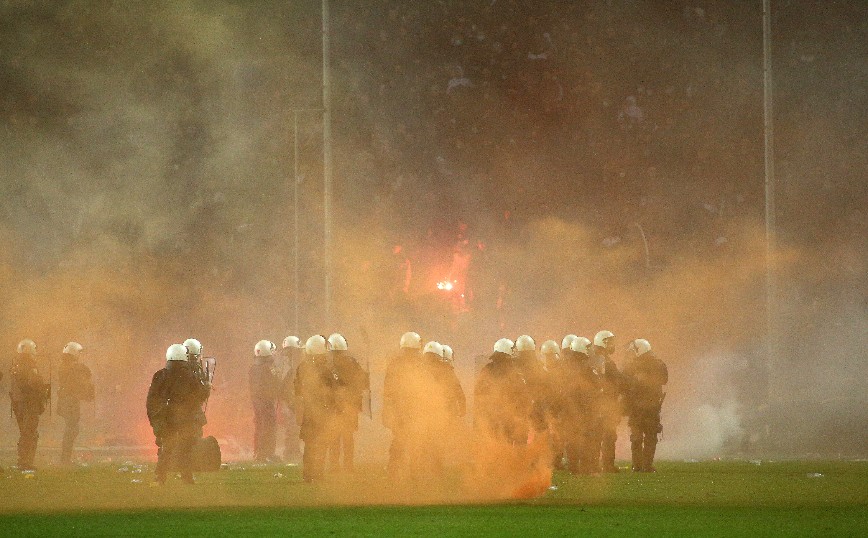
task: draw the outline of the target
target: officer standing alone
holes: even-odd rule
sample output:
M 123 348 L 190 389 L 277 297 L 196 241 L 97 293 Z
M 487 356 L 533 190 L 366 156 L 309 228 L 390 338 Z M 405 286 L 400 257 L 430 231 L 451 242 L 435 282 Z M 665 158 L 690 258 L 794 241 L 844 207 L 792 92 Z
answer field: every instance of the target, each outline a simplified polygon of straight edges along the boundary
M 65 421 L 65 427 L 62 442 L 60 464 L 69 465 L 72 460 L 73 447 L 79 431 L 81 401 L 94 401 L 94 389 L 91 370 L 79 361 L 80 356 L 83 351 L 83 346 L 76 342 L 70 342 L 64 347 L 62 359 L 58 373 L 58 393 L 57 412 Z
M 656 472 L 653 463 L 657 442 L 657 436 L 662 430 L 660 415 L 664 396 L 663 387 L 668 381 L 668 371 L 665 363 L 655 356 L 648 341 L 643 339 L 636 339 L 629 345 L 628 351 L 632 356 L 624 369 L 626 389 L 625 398 L 630 433 L 632 457 L 632 471 L 637 472 Z
M 155 476 L 157 483 L 165 485 L 169 467 L 178 468 L 184 483 L 194 484 L 192 469 L 192 453 L 201 431 L 201 406 L 210 394 L 210 385 L 195 374 L 188 361 L 188 350 L 183 344 L 174 344 L 166 350 L 166 367 L 154 373 L 147 397 L 147 409 L 148 417 L 156 438 L 156 443 L 159 448 Z

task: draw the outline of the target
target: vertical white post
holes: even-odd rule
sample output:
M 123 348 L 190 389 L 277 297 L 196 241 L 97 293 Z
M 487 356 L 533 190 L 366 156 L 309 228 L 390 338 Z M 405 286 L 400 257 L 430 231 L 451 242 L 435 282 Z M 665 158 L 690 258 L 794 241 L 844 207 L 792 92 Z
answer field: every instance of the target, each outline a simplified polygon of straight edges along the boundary
M 323 70 L 323 180 L 324 200 L 323 204 L 324 214 L 324 242 L 323 246 L 324 266 L 324 281 L 325 327 L 331 327 L 331 269 L 332 231 L 331 227 L 332 213 L 332 173 L 331 160 L 332 156 L 331 143 L 330 79 L 330 62 L 329 49 L 330 45 L 328 0 L 322 0 L 322 34 L 323 57 L 322 62 Z
M 294 109 L 293 114 L 294 144 L 293 181 L 294 223 L 294 276 L 293 280 L 294 286 L 294 324 L 293 328 L 294 334 L 299 335 L 300 276 L 299 261 L 299 175 L 299 168 L 298 164 L 299 160 L 298 121 L 298 111 Z
M 780 376 L 777 352 L 777 305 L 776 244 L 775 179 L 774 169 L 773 114 L 772 42 L 770 0 L 763 0 L 763 75 L 764 97 L 764 133 L 765 195 L 766 266 L 766 334 L 767 338 L 769 398 L 772 402 L 779 399 L 780 383 Z

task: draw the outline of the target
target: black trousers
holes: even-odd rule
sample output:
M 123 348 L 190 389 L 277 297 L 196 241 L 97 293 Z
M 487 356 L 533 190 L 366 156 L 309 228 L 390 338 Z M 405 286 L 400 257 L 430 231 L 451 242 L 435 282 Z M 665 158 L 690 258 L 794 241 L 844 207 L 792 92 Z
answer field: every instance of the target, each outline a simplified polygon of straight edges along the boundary
M 345 427 L 336 432 L 329 450 L 329 467 L 333 470 L 342 470 L 350 472 L 354 470 L 354 438 L 355 430 L 351 427 Z M 343 459 L 341 462 L 341 454 L 343 454 Z
M 265 401 L 261 402 L 254 402 L 253 408 L 254 412 L 254 460 L 259 461 L 263 461 L 274 456 L 276 452 L 276 411 L 275 402 L 271 401 Z
M 34 462 L 38 440 L 38 432 L 39 414 L 28 408 L 21 402 L 13 401 L 12 406 L 19 430 L 18 453 L 18 459 L 17 464 L 20 469 L 32 468 Z
M 656 409 L 642 412 L 636 412 L 631 414 L 628 420 L 630 432 L 632 459 L 632 467 L 633 471 L 649 472 L 653 470 L 653 463 L 658 440 L 657 435 L 661 431 L 660 410 Z
M 64 409 L 62 417 L 65 419 L 65 427 L 62 442 L 60 459 L 61 463 L 68 463 L 71 461 L 74 444 L 80 432 L 80 408 L 77 404 Z
M 198 438 L 198 426 L 191 425 L 171 429 L 158 440 L 158 459 L 155 471 L 157 480 L 164 483 L 170 467 L 178 468 L 183 480 L 192 480 L 192 453 Z

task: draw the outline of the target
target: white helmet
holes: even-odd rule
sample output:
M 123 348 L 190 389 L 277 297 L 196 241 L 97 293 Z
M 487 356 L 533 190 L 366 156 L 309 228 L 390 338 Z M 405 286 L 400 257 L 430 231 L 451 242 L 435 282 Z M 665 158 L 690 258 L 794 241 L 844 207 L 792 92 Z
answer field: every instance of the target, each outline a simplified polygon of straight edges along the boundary
M 341 334 L 337 333 L 333 333 L 328 339 L 329 348 L 333 351 L 346 351 L 348 348 L 346 340 Z
M 561 346 L 561 349 L 571 349 L 571 345 L 572 343 L 578 336 L 574 334 L 568 334 L 563 338 Z
M 452 362 L 453 358 L 453 352 L 452 348 L 448 345 L 442 345 L 443 357 L 447 362 Z
M 18 343 L 17 350 L 18 354 L 26 354 L 35 355 L 37 350 L 36 343 L 29 339 L 25 339 Z
M 64 347 L 62 353 L 71 355 L 76 356 L 83 350 L 83 346 L 77 342 L 71 341 Z
M 282 347 L 283 349 L 290 348 L 302 348 L 302 346 L 299 337 L 295 336 L 288 336 L 283 340 Z
M 628 347 L 628 350 L 634 353 L 636 357 L 642 356 L 642 355 L 651 351 L 651 347 L 649 342 L 644 339 L 636 339 L 631 342 Z
M 515 349 L 517 352 L 532 351 L 536 351 L 536 345 L 534 339 L 527 335 L 520 335 L 515 342 Z
M 268 357 L 272 356 L 276 348 L 275 344 L 268 340 L 261 340 L 254 346 L 254 353 L 255 357 Z
M 610 331 L 606 330 L 602 330 L 597 333 L 594 338 L 593 344 L 598 347 L 609 349 L 614 343 L 615 335 Z
M 308 355 L 325 355 L 327 352 L 326 339 L 321 335 L 315 335 L 310 337 L 307 341 L 305 345 L 305 353 Z
M 586 355 L 588 355 L 590 351 L 591 342 L 588 338 L 582 337 L 576 337 L 571 344 L 570 349 L 574 352 Z
M 540 351 L 541 355 L 557 355 L 560 350 L 556 341 L 552 340 L 547 340 L 541 344 Z
M 187 349 L 184 345 L 180 344 L 174 344 L 169 346 L 166 352 L 166 361 L 187 361 Z
M 435 341 L 430 341 L 424 345 L 423 353 L 432 353 L 442 358 L 443 356 L 443 348 L 441 344 Z
M 188 352 L 191 356 L 197 357 L 202 354 L 203 347 L 201 343 L 197 340 L 193 338 L 188 338 L 190 339 L 185 340 L 183 344 L 186 348 Z
M 502 338 L 495 342 L 493 349 L 495 353 L 496 352 L 512 355 L 515 345 L 513 341 L 507 338 Z
M 420 349 L 422 346 L 421 337 L 418 333 L 414 332 L 407 332 L 402 335 L 400 342 L 400 347 L 405 348 Z

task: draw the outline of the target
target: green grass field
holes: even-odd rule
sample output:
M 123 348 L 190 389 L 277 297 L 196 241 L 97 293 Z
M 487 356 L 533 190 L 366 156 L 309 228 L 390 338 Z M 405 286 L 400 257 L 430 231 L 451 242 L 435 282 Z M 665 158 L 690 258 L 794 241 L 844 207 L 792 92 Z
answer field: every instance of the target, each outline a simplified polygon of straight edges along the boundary
M 476 536 L 612 536 L 758 536 L 781 535 L 810 536 L 868 536 L 868 463 L 864 462 L 741 462 L 659 463 L 657 475 L 623 473 L 597 477 L 574 477 L 562 472 L 554 475 L 555 489 L 535 500 L 483 502 L 464 492 L 456 473 L 439 484 L 391 485 L 380 469 L 362 468 L 349 477 L 335 477 L 315 486 L 301 483 L 298 467 L 233 465 L 221 472 L 199 475 L 193 487 L 174 480 L 163 487 L 150 486 L 151 466 L 126 466 L 116 463 L 69 470 L 48 468 L 30 476 L 7 469 L 0 497 L 0 534 L 7 536 L 126 536 L 133 535 L 220 536 L 292 534 L 298 536 Z

